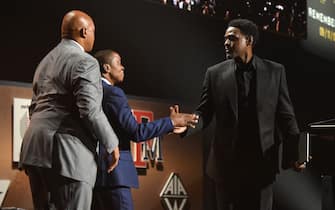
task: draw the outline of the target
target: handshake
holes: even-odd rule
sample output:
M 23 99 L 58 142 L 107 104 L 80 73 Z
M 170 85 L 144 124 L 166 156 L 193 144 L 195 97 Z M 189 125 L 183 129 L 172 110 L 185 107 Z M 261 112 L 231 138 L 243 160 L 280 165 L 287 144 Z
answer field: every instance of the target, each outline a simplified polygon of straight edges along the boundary
M 194 128 L 195 126 L 198 122 L 199 116 L 198 116 L 194 114 L 180 113 L 179 110 L 179 106 L 177 105 L 175 105 L 170 107 L 170 118 L 173 124 L 174 128 L 173 133 L 178 134 L 183 133 L 189 127 L 190 127 Z

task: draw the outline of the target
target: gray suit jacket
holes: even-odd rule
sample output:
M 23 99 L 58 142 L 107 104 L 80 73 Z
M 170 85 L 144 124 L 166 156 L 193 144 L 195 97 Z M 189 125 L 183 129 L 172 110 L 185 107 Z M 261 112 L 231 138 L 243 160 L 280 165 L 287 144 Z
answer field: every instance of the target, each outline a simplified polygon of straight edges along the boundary
M 61 175 L 77 180 L 86 182 L 92 185 L 95 183 L 97 168 L 96 161 L 96 153 L 97 139 L 111 152 L 118 144 L 118 140 L 105 115 L 102 110 L 102 88 L 99 67 L 97 60 L 87 53 L 86 53 L 72 40 L 63 39 L 56 47 L 47 54 L 38 66 L 35 73 L 33 83 L 33 95 L 30 110 L 31 120 L 23 139 L 20 157 L 20 166 L 29 165 L 54 169 Z
M 232 160 L 234 156 L 234 148 L 237 137 L 238 113 L 238 99 L 237 84 L 235 74 L 235 62 L 231 59 L 220 63 L 209 68 L 206 73 L 203 85 L 203 90 L 200 103 L 196 110 L 196 112 L 200 117 L 195 129 L 189 129 L 182 135 L 187 136 L 208 126 L 214 116 L 216 125 L 210 154 L 207 161 L 207 172 L 210 177 L 217 181 L 223 180 L 227 172 L 231 171 L 232 164 Z M 285 69 L 283 65 L 254 56 L 254 60 L 256 67 L 256 103 L 261 147 L 264 154 L 270 151 L 270 148 L 281 143 L 280 140 L 283 140 L 284 146 L 288 145 L 291 151 L 286 153 L 284 158 L 286 162 L 298 160 L 298 154 L 297 139 L 299 131 L 288 89 L 286 79 Z M 275 138 L 277 130 L 283 135 L 283 139 Z

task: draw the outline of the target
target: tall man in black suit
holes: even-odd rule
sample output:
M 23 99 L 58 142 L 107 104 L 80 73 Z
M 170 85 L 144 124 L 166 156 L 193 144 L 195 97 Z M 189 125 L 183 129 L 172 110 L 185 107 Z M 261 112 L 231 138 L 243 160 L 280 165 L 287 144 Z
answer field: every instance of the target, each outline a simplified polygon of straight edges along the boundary
M 272 210 L 272 185 L 279 170 L 279 147 L 282 142 L 286 152 L 283 157 L 283 167 L 291 166 L 297 170 L 303 169 L 304 165 L 298 163 L 297 145 L 299 132 L 287 86 L 284 66 L 275 62 L 262 59 L 252 53 L 258 37 L 258 27 L 252 22 L 245 19 L 236 19 L 229 22 L 225 35 L 225 47 L 228 60 L 220 63 L 209 68 L 206 73 L 203 85 L 203 90 L 200 103 L 196 110 L 196 114 L 199 115 L 199 121 L 195 129 L 189 128 L 182 134 L 186 136 L 206 127 L 215 116 L 216 126 L 206 170 L 209 176 L 215 181 L 217 200 L 217 210 Z M 283 138 L 275 138 L 279 132 Z

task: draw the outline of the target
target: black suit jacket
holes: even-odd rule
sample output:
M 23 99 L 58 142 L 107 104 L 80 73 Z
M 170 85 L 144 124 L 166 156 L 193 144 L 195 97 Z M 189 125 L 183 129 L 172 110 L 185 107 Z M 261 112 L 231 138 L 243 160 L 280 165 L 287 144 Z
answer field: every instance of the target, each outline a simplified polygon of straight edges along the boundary
M 225 172 L 229 171 L 232 166 L 232 162 L 235 142 L 237 137 L 238 114 L 238 100 L 237 83 L 235 73 L 236 66 L 235 62 L 232 58 L 211 67 L 207 70 L 203 84 L 203 88 L 200 103 L 196 110 L 196 114 L 198 114 L 200 118 L 196 128 L 187 130 L 185 135 L 189 135 L 201 129 L 205 129 L 214 117 L 215 119 L 215 131 L 210 153 L 207 161 L 207 172 L 210 177 L 217 181 L 222 181 L 225 177 Z M 260 145 L 264 154 L 277 144 L 279 145 L 282 140 L 275 139 L 277 129 L 283 136 L 283 141 L 292 145 L 293 150 L 286 157 L 285 162 L 293 161 L 297 159 L 297 145 L 296 138 L 291 138 L 298 136 L 299 132 L 293 108 L 288 91 L 284 66 L 280 64 L 254 56 L 254 60 L 256 67 L 256 109 L 259 127 Z

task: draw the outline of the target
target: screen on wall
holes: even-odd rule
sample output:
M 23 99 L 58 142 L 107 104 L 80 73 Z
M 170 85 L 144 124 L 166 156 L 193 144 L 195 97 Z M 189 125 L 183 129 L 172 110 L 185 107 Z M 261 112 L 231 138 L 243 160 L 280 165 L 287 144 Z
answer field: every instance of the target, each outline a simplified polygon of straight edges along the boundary
M 335 4 L 335 0 L 309 0 L 307 6 L 308 17 L 307 20 L 308 24 L 307 28 L 308 28 L 307 32 L 308 34 L 307 39 L 303 42 L 303 46 L 309 51 L 321 57 L 328 59 L 328 60 L 335 61 Z
M 203 15 L 210 16 L 228 21 L 235 18 L 247 18 L 252 20 L 259 25 L 261 29 L 287 36 L 300 39 L 306 39 L 307 24 L 306 17 L 307 11 L 306 0 L 231 0 L 147 0 L 147 1 L 159 3 L 165 6 L 200 14 Z M 316 2 L 320 0 L 312 0 Z

